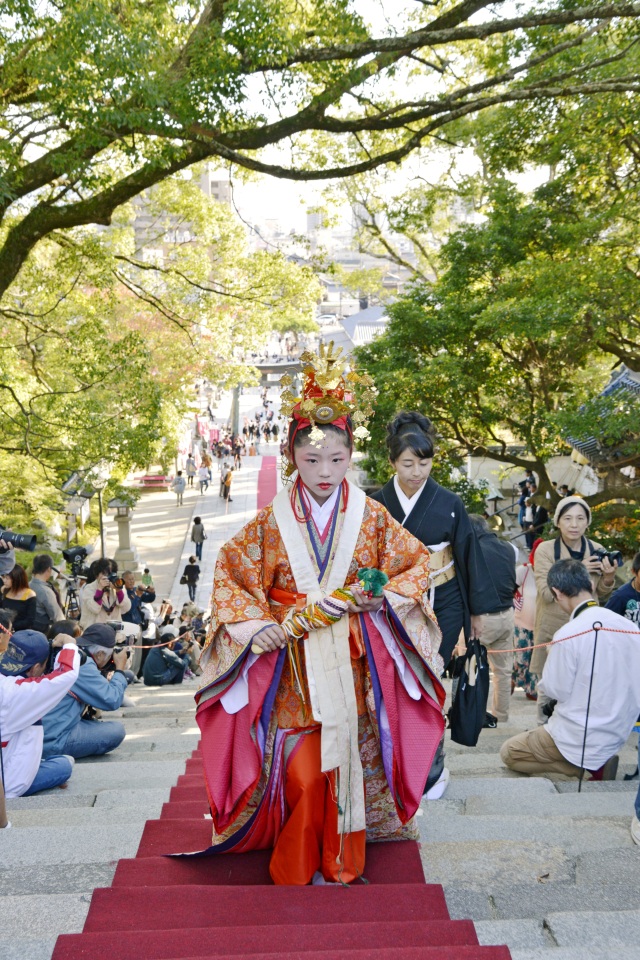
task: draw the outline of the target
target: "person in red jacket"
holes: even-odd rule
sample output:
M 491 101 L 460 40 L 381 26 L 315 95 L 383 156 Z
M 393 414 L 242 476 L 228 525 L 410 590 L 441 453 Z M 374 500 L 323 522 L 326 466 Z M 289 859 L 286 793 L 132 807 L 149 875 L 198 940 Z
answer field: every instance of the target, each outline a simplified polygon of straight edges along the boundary
M 65 783 L 71 777 L 73 760 L 67 757 L 53 757 L 42 761 L 43 733 L 41 718 L 63 698 L 77 680 L 80 663 L 76 640 L 64 634 L 59 634 L 52 643 L 54 647 L 61 648 L 56 658 L 52 672 L 44 674 L 49 653 L 48 642 L 42 633 L 27 630 L 8 636 L 6 630 L 2 632 L 6 649 L 0 653 L 0 736 L 3 780 L 6 799 L 27 795 Z

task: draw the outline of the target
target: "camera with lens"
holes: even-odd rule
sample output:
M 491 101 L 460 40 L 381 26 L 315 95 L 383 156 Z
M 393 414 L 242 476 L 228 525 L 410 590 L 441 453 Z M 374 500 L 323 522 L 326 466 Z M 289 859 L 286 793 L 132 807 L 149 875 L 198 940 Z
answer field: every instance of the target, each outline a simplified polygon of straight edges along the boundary
M 82 546 L 69 548 L 62 551 L 62 555 L 65 561 L 71 568 L 72 574 L 74 578 L 87 576 L 89 571 L 87 567 L 84 563 L 91 550 Z
M 37 539 L 35 535 L 14 533 L 16 532 L 0 527 L 0 540 L 3 540 L 15 549 L 19 549 L 31 552 L 35 551 L 37 544 Z
M 545 703 L 541 707 L 541 711 L 548 719 L 552 716 L 556 705 L 558 701 L 553 699 Z
M 595 550 L 592 555 L 602 562 L 605 558 L 613 566 L 621 567 L 623 564 L 623 557 L 621 551 L 607 551 L 603 549 Z
M 113 584 L 117 589 L 121 589 L 124 585 L 124 581 L 118 574 L 114 573 L 108 573 L 107 577 L 111 584 Z

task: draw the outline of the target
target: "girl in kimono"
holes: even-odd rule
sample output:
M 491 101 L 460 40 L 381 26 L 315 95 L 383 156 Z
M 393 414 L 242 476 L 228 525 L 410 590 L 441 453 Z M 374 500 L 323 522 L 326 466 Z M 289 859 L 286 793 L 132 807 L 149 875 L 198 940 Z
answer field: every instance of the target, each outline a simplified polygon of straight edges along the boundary
M 353 413 L 358 439 L 363 433 L 364 411 L 349 394 L 331 345 L 318 359 L 305 354 L 303 398 L 283 395 L 283 405 L 290 416 L 287 448 L 295 480 L 220 550 L 214 577 L 211 624 L 202 661 L 202 684 L 196 698 L 205 774 L 214 828 L 211 852 L 271 849 L 270 874 L 276 884 L 349 883 L 365 871 L 365 841 L 415 837 L 413 817 L 419 805 L 427 775 L 444 728 L 439 632 L 428 599 L 428 556 L 419 542 L 346 479 L 353 445 Z M 346 586 L 352 593 L 347 614 L 332 625 L 309 630 L 300 640 L 289 642 L 281 624 L 299 610 Z M 369 597 L 358 585 L 358 571 L 364 567 L 381 569 L 389 578 L 382 597 Z

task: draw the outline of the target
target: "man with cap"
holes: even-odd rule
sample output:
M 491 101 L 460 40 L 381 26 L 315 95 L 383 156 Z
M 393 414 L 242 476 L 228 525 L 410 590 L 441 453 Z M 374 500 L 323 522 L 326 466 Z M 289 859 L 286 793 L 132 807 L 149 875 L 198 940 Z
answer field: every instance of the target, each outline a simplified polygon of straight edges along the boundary
M 90 625 L 78 639 L 78 643 L 87 654 L 86 660 L 80 668 L 78 679 L 64 699 L 43 718 L 44 732 L 44 756 L 48 757 L 61 752 L 77 758 L 103 755 L 118 747 L 125 737 L 125 729 L 122 723 L 116 720 L 102 721 L 84 716 L 87 706 L 107 712 L 118 709 L 122 704 L 127 686 L 125 673 L 128 657 L 126 650 L 115 652 L 116 632 L 107 624 L 94 623 Z M 113 659 L 115 670 L 110 680 L 106 679 L 100 671 Z
M 59 633 L 53 642 L 54 647 L 61 648 L 56 658 L 52 673 L 44 674 L 49 656 L 49 643 L 41 632 L 30 630 L 18 631 L 10 637 L 3 628 L 0 647 L 0 737 L 5 795 L 7 799 L 29 795 L 64 784 L 70 778 L 73 767 L 73 757 L 52 754 L 43 761 L 43 737 L 42 716 L 64 698 L 78 677 L 80 660 L 75 639 Z
M 144 685 L 151 686 L 176 685 L 182 683 L 188 663 L 188 658 L 181 658 L 173 649 L 178 633 L 178 629 L 174 627 L 165 627 L 160 634 L 158 644 L 150 650 L 145 662 L 143 672 Z

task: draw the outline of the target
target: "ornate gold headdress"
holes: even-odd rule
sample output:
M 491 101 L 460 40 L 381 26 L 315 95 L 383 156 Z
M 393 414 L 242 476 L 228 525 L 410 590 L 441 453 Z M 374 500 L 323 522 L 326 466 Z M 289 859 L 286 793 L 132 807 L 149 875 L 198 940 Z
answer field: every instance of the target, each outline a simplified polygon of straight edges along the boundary
M 353 370 L 343 373 L 345 363 L 341 347 L 335 348 L 332 340 L 326 347 L 321 343 L 318 356 L 306 350 L 301 357 L 304 379 L 301 397 L 296 397 L 290 390 L 294 379 L 287 373 L 279 381 L 283 391 L 281 397 L 281 410 L 283 414 L 298 421 L 298 429 L 303 429 L 310 425 L 314 427 L 309 436 L 311 444 L 320 444 L 324 438 L 321 427 L 331 424 L 347 429 L 347 417 L 351 418 L 353 425 L 353 437 L 357 440 L 367 440 L 370 435 L 366 425 L 373 415 L 373 404 L 376 392 L 373 380 L 366 374 L 360 374 Z

